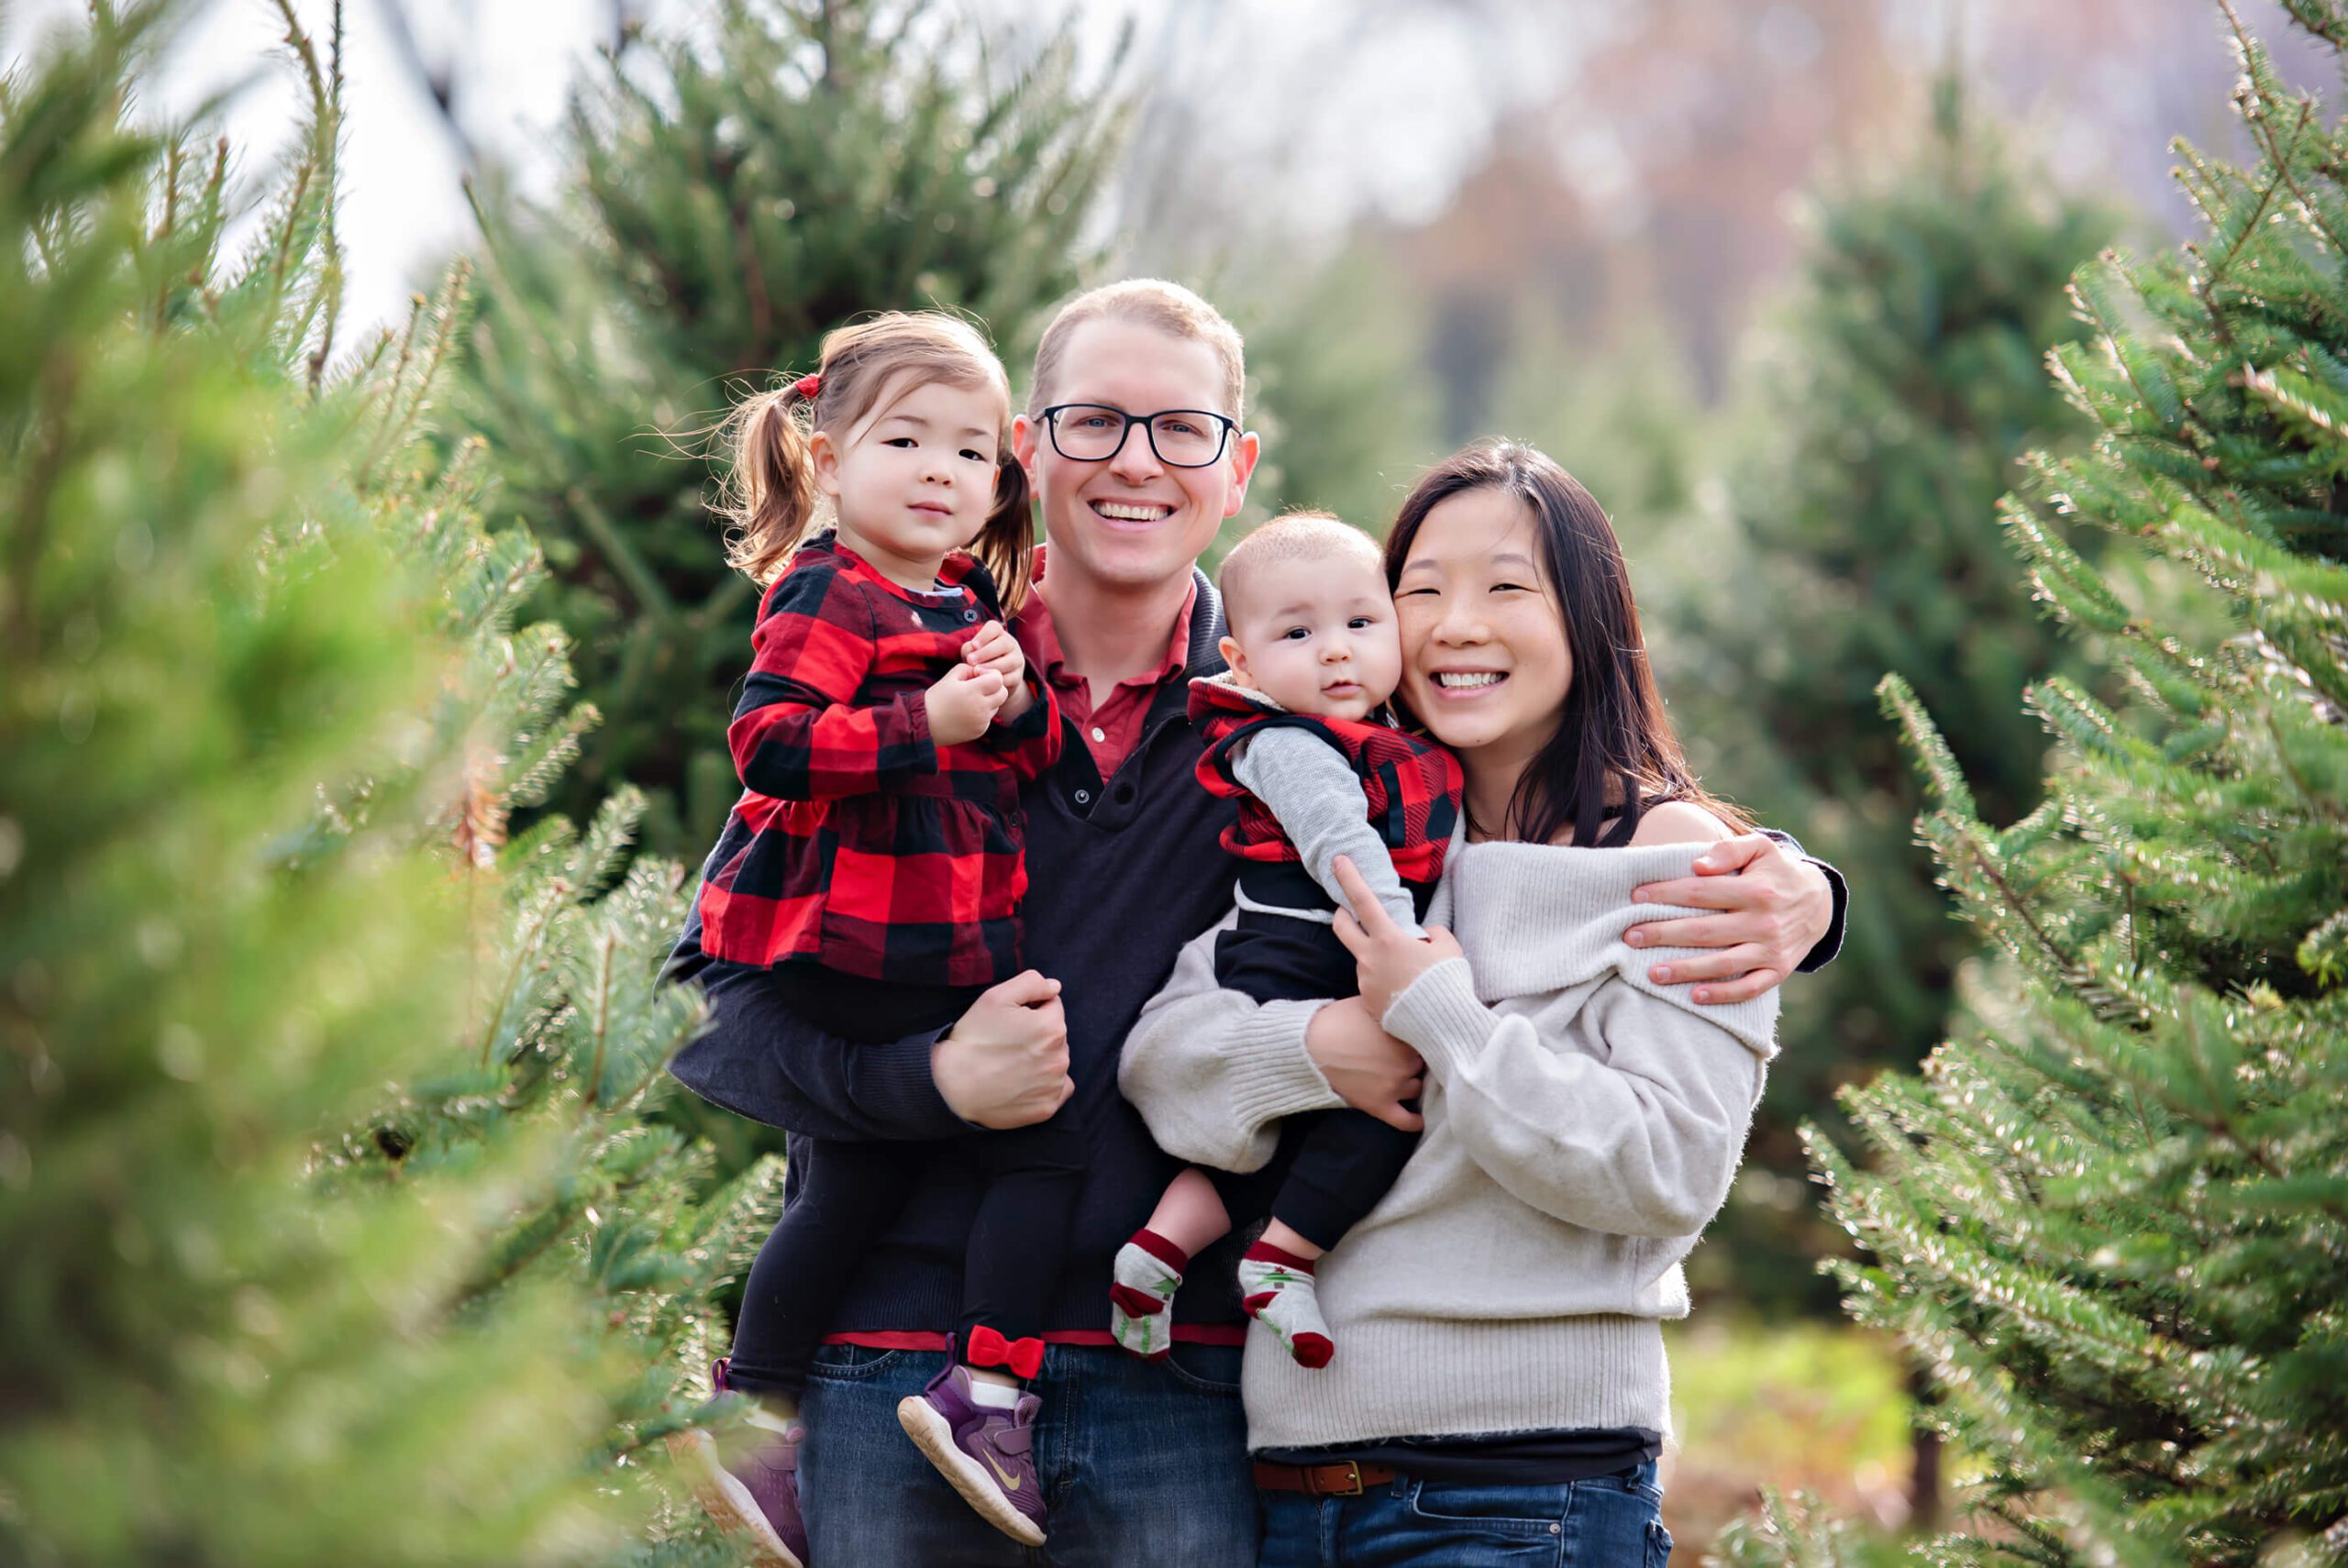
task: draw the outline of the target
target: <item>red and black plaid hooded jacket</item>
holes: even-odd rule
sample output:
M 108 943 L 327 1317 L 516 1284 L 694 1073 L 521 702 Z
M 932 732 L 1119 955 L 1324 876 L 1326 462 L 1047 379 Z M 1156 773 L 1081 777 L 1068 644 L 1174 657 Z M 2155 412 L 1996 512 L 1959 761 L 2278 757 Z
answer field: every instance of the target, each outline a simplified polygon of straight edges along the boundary
M 1362 782 L 1368 823 L 1388 844 L 1398 876 L 1407 884 L 1433 885 L 1441 875 L 1447 846 L 1456 829 L 1465 784 L 1456 758 L 1438 745 L 1381 723 L 1345 720 L 1292 712 L 1224 679 L 1200 678 L 1190 682 L 1189 715 L 1207 744 L 1197 767 L 1199 780 L 1211 793 L 1237 801 L 1238 821 L 1221 834 L 1226 851 L 1257 864 L 1297 863 L 1301 857 L 1273 813 L 1240 784 L 1231 770 L 1234 749 L 1245 737 L 1274 725 L 1298 726 L 1324 739 L 1344 755 Z
M 754 637 L 754 660 L 727 735 L 745 790 L 725 836 L 745 844 L 706 877 L 698 900 L 707 954 L 757 967 L 807 961 L 847 975 L 926 985 L 986 986 L 1020 969 L 1019 911 L 1026 882 L 1020 786 L 1057 762 L 1063 736 L 1056 702 L 1031 659 L 1028 678 L 1036 700 L 1016 723 L 992 725 L 978 741 L 941 746 L 932 742 L 923 694 L 957 665 L 963 645 L 1001 611 L 994 583 L 972 558 L 957 553 L 945 563 L 940 591 L 924 594 L 896 585 L 826 532 L 805 544 L 766 593 Z

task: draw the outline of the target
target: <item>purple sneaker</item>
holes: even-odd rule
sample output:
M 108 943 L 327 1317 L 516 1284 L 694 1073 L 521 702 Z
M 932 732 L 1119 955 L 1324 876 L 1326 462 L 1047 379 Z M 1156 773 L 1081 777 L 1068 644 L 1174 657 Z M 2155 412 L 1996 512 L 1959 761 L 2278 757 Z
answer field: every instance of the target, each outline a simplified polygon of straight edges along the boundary
M 809 1557 L 807 1536 L 800 1504 L 796 1467 L 805 1429 L 793 1421 L 787 1433 L 739 1421 L 727 1424 L 721 1435 L 697 1427 L 672 1433 L 668 1440 L 669 1450 L 706 1512 L 722 1529 L 749 1541 L 757 1568 L 807 1568 Z M 722 1397 L 727 1391 L 725 1359 L 713 1366 L 713 1382 Z
M 901 1424 L 936 1469 L 987 1521 L 1010 1537 L 1032 1547 L 1043 1544 L 1045 1507 L 1031 1450 L 1034 1420 L 1041 1404 L 1036 1397 L 1022 1393 L 1013 1409 L 980 1407 L 970 1397 L 971 1375 L 949 1355 L 949 1365 L 917 1396 L 902 1400 L 897 1409 Z

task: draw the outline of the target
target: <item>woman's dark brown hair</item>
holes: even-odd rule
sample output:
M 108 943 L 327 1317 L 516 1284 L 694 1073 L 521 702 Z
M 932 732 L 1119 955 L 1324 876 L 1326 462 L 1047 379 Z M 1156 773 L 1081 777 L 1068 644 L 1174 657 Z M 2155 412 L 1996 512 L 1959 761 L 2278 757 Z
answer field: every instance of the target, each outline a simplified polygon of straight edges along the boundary
M 1480 832 L 1526 842 L 1553 843 L 1569 826 L 1573 844 L 1609 847 L 1629 843 L 1645 811 L 1669 801 L 1695 802 L 1740 832 L 1752 825 L 1741 812 L 1706 792 L 1689 768 L 1655 686 L 1623 556 L 1609 519 L 1590 493 L 1545 453 L 1515 443 L 1491 440 L 1464 448 L 1426 473 L 1403 502 L 1386 541 L 1385 564 L 1390 588 L 1396 586 L 1416 535 L 1432 510 L 1449 498 L 1478 490 L 1495 490 L 1523 502 L 1534 521 L 1545 572 L 1559 605 L 1573 672 L 1559 727 L 1523 770 L 1502 823 L 1478 824 Z

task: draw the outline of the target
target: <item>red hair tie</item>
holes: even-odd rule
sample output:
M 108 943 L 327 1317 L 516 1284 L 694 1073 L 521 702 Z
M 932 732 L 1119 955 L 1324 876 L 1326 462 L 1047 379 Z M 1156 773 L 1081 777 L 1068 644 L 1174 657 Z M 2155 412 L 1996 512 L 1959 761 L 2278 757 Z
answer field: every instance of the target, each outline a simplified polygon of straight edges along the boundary
M 816 398 L 821 389 L 821 378 L 819 374 L 812 373 L 798 380 L 793 385 L 793 390 L 803 399 L 811 401 Z

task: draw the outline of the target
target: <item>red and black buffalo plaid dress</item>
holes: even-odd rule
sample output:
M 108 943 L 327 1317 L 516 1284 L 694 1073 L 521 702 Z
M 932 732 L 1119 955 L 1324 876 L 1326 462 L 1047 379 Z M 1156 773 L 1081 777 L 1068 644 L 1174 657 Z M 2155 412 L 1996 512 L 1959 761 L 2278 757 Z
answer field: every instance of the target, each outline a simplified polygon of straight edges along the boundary
M 1389 846 L 1397 874 L 1405 884 L 1428 888 L 1440 878 L 1446 849 L 1456 827 L 1465 782 L 1456 757 L 1440 746 L 1379 722 L 1345 720 L 1288 712 L 1224 680 L 1193 679 L 1188 714 L 1206 743 L 1196 774 L 1208 791 L 1237 801 L 1237 822 L 1222 834 L 1223 847 L 1254 866 L 1296 865 L 1301 857 L 1277 819 L 1232 773 L 1233 752 L 1249 735 L 1274 725 L 1297 726 L 1326 741 L 1346 758 L 1362 783 L 1368 822 Z
M 919 592 L 897 586 L 826 531 L 805 544 L 766 593 L 754 637 L 755 657 L 727 736 L 745 789 L 721 843 L 740 845 L 705 880 L 699 898 L 704 951 L 732 963 L 766 968 L 804 963 L 882 983 L 983 988 L 1021 968 L 1018 914 L 1026 882 L 1020 787 L 1057 761 L 1062 731 L 1053 696 L 1030 664 L 1035 702 L 1015 723 L 992 725 L 978 741 L 938 746 L 930 737 L 924 693 L 957 666 L 963 646 L 987 621 L 1002 619 L 994 583 L 980 566 L 961 553 L 947 558 L 937 592 Z

